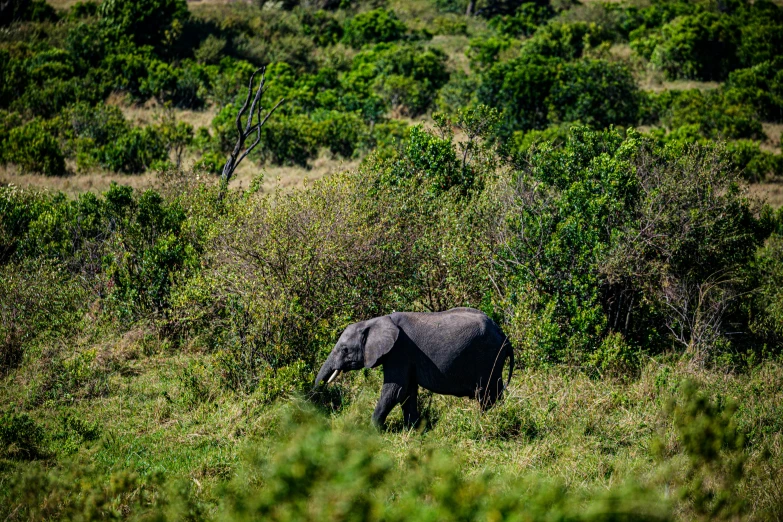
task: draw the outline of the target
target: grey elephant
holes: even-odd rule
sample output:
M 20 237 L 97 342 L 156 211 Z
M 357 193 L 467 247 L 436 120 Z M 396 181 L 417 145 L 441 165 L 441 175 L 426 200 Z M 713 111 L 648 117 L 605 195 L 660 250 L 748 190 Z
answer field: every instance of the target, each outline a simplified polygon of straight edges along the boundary
M 488 409 L 500 398 L 512 375 L 514 363 L 513 348 L 500 328 L 483 312 L 470 308 L 455 308 L 444 312 L 430 313 L 398 312 L 349 325 L 344 331 L 316 377 L 315 386 L 325 380 L 330 383 L 342 372 L 383 365 L 384 382 L 380 397 L 372 417 L 374 423 L 381 428 L 393 407 L 401 403 L 405 425 L 412 426 L 418 424 L 417 394 L 419 386 L 436 393 L 477 399 L 482 409 Z M 506 359 L 510 360 L 508 379 L 504 386 L 501 374 Z

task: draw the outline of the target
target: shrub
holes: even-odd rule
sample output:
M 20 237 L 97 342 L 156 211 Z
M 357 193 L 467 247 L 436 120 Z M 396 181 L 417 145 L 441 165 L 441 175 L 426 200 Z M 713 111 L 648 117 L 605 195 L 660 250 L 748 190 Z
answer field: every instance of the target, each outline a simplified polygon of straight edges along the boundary
M 138 45 L 148 45 L 159 46 L 167 38 L 167 34 L 175 20 L 182 20 L 188 15 L 187 6 L 184 0 L 108 0 L 101 3 L 98 10 L 101 22 L 118 35 L 126 34 L 132 37 Z
M 359 14 L 345 22 L 343 41 L 349 45 L 358 48 L 366 44 L 384 42 L 390 42 L 401 39 L 407 29 L 404 23 L 398 18 L 394 12 L 383 9 L 376 9 Z
M 434 99 L 439 88 L 449 80 L 449 73 L 446 67 L 446 55 L 438 49 L 424 49 L 416 45 L 380 44 L 372 48 L 358 53 L 354 59 L 350 70 L 341 80 L 342 84 L 363 97 L 370 98 L 362 104 L 372 103 L 371 88 L 380 94 L 388 103 L 402 108 L 412 115 L 417 115 L 427 110 Z M 378 120 L 377 116 L 368 114 L 365 108 L 365 118 L 369 120 Z M 360 107 L 352 108 L 343 101 L 346 110 L 356 110 Z
M 725 79 L 729 72 L 738 66 L 736 51 L 739 38 L 737 27 L 727 18 L 714 13 L 706 12 L 697 15 L 680 17 L 663 26 L 658 36 L 650 59 L 652 64 L 663 71 L 671 79 L 681 78 L 719 81 Z
M 284 117 L 280 114 L 269 120 L 262 128 L 261 135 L 260 154 L 263 159 L 279 165 L 288 164 L 307 166 L 308 162 L 317 156 L 319 141 L 318 130 L 311 119 L 303 115 Z
M 493 18 L 489 21 L 489 25 L 501 34 L 514 37 L 524 36 L 528 37 L 533 35 L 537 31 L 539 27 L 555 14 L 555 12 L 549 3 L 542 5 L 535 2 L 526 2 L 521 4 L 513 15 L 500 15 Z
M 329 150 L 334 155 L 340 155 L 345 158 L 352 158 L 362 142 L 366 142 L 366 135 L 369 131 L 364 124 L 360 114 L 354 113 L 343 113 L 336 111 L 314 112 L 313 119 L 320 127 L 320 140 Z
M 693 89 L 685 91 L 666 91 L 648 101 L 655 107 L 651 110 L 654 114 L 653 119 L 659 118 L 661 123 L 672 130 L 689 125 L 698 125 L 700 134 L 706 138 L 737 139 L 742 138 L 763 139 L 762 125 L 755 115 L 752 107 L 744 105 L 734 105 L 729 102 L 720 90 L 713 90 L 705 92 Z
M 420 124 L 411 128 L 407 142 L 402 154 L 396 161 L 390 163 L 381 176 L 381 182 L 394 186 L 406 183 L 423 183 L 436 194 L 445 192 L 456 186 L 466 191 L 472 184 L 472 179 L 469 172 L 461 166 L 452 143 L 451 136 L 440 138 L 424 130 Z
M 221 234 L 223 246 L 207 257 L 216 260 L 202 277 L 195 278 L 177 293 L 175 313 L 185 330 L 205 337 L 207 346 L 222 347 L 219 356 L 225 384 L 232 389 L 253 391 L 266 371 L 276 371 L 302 360 L 311 369 L 319 353 L 331 344 L 334 333 L 353 318 L 368 317 L 389 308 L 397 283 L 409 276 L 405 261 L 410 249 L 404 225 L 392 226 L 396 213 L 392 205 L 378 206 L 376 200 L 367 193 L 368 184 L 357 176 L 339 175 L 320 181 L 301 191 L 256 196 L 250 199 L 241 219 Z M 238 283 L 248 291 L 239 296 L 231 289 Z
M 759 119 L 767 121 L 783 121 L 783 59 L 778 58 L 777 60 L 761 63 L 751 68 L 734 70 L 729 76 L 724 86 L 725 96 L 730 103 L 738 105 L 747 105 L 754 108 Z
M 212 35 L 208 35 L 206 39 L 201 42 L 198 49 L 195 50 L 194 55 L 195 58 L 198 62 L 206 64 L 215 64 L 219 63 L 223 55 L 227 42 L 225 39 Z
M 87 292 L 67 271 L 47 263 L 28 263 L 0 265 L 0 376 L 7 374 L 21 363 L 26 350 L 39 340 L 54 336 L 67 337 L 77 330 L 87 299 Z
M 695 512 L 709 519 L 742 517 L 747 506 L 737 494 L 744 472 L 743 466 L 747 456 L 744 450 L 745 440 L 733 417 L 737 406 L 731 402 L 727 404 L 713 401 L 699 390 L 695 382 L 689 381 L 682 386 L 682 401 L 670 401 L 667 409 L 673 419 L 680 443 L 688 457 L 687 481 L 680 493 L 692 503 Z
M 756 257 L 753 268 L 757 275 L 758 281 L 758 289 L 754 296 L 751 310 L 750 328 L 762 341 L 768 343 L 769 348 L 779 348 L 783 339 L 783 239 L 779 233 L 775 233 L 767 241 Z
M 605 128 L 611 125 L 626 125 L 635 123 L 638 117 L 639 107 L 639 96 L 636 83 L 628 68 L 620 64 L 599 60 L 588 60 L 584 59 L 565 64 L 560 67 L 548 99 L 549 109 L 552 114 L 549 118 L 554 121 L 578 121 L 599 128 Z
M 114 141 L 108 143 L 101 147 L 97 153 L 100 165 L 109 170 L 131 174 L 143 172 L 155 162 L 166 158 L 166 149 L 163 141 L 156 128 L 146 127 L 144 128 L 131 128 L 127 133 L 120 136 Z
M 39 458 L 46 454 L 41 445 L 44 439 L 44 430 L 28 415 L 24 413 L 19 414 L 11 412 L 4 412 L 0 419 L 0 448 L 4 457 L 28 460 Z
M 40 120 L 36 119 L 21 126 L 10 130 L 3 155 L 5 161 L 18 165 L 23 172 L 32 172 L 41 173 L 48 176 L 62 175 L 66 173 L 65 158 L 58 141 L 52 130 L 52 126 Z
M 37 22 L 50 21 L 56 21 L 57 17 L 55 9 L 43 0 L 18 0 L 13 2 L 0 6 L 0 26 L 4 26 L 9 25 L 14 22 L 33 21 Z
M 539 57 L 528 55 L 516 59 L 496 64 L 482 75 L 482 81 L 477 94 L 478 101 L 505 112 L 502 133 L 509 136 L 514 130 L 523 130 L 540 129 L 546 127 L 548 122 L 547 111 L 547 100 L 556 72 L 555 62 Z
M 502 55 L 514 52 L 518 46 L 519 42 L 510 38 L 489 36 L 485 38 L 477 38 L 471 39 L 469 48 L 467 54 L 471 63 L 471 67 L 477 70 L 484 70 L 499 62 Z
M 737 271 L 749 262 L 766 232 L 762 223 L 754 219 L 750 203 L 737 186 L 737 177 L 713 148 L 662 149 L 632 133 L 624 141 L 616 131 L 596 133 L 576 128 L 563 147 L 534 149 L 526 167 L 514 182 L 515 202 L 506 208 L 509 231 L 500 247 L 499 260 L 511 255 L 511 266 L 520 262 L 526 269 L 505 276 L 510 286 L 503 294 L 513 296 L 504 313 L 508 320 L 512 339 L 528 361 L 538 365 L 550 361 L 581 361 L 592 353 L 600 365 L 600 351 L 617 352 L 616 347 L 602 346 L 609 331 L 620 333 L 631 346 L 661 347 L 658 332 L 668 329 L 673 339 L 687 349 L 702 363 L 709 359 L 713 340 L 719 337 L 728 321 L 736 326 L 741 304 L 733 297 L 742 293 L 750 282 Z
M 726 144 L 728 154 L 731 161 L 740 171 L 745 179 L 752 182 L 762 182 L 770 176 L 783 175 L 783 156 L 774 154 L 761 150 L 758 142 L 747 140 L 737 140 Z
M 521 49 L 521 54 L 533 57 L 556 58 L 570 60 L 582 57 L 586 50 L 596 47 L 604 42 L 611 41 L 612 37 L 604 28 L 593 23 L 579 22 L 552 22 L 541 27 L 529 40 L 525 41 Z

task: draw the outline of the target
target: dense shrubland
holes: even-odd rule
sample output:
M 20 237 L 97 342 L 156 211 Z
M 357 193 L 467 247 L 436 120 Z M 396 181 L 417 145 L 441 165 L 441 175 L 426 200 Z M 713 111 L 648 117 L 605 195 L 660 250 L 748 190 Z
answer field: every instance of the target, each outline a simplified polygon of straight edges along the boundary
M 472 2 L 474 17 L 460 17 L 469 2 L 421 2 L 424 19 L 399 17 L 392 4 L 345 2 L 291 2 L 196 6 L 191 13 L 183 0 L 118 1 L 112 2 L 79 2 L 66 11 L 56 11 L 43 2 L 25 2 L 10 8 L 0 47 L 0 133 L 4 138 L 0 161 L 16 165 L 23 171 L 54 175 L 97 168 L 126 174 L 163 168 L 173 162 L 167 131 L 154 124 L 140 129 L 107 113 L 109 129 L 97 133 L 78 127 L 72 114 L 112 111 L 102 103 L 111 95 L 123 105 L 155 102 L 173 115 L 177 109 L 217 110 L 213 123 L 191 139 L 187 128 L 182 148 L 212 171 L 232 139 L 228 138 L 247 75 L 258 65 L 269 64 L 269 104 L 284 96 L 288 101 L 267 128 L 255 161 L 306 166 L 324 149 L 341 158 L 362 157 L 377 147 L 393 146 L 406 136 L 404 118 L 420 118 L 435 109 L 448 113 L 485 103 L 501 112 L 503 123 L 496 128 L 497 138 L 518 143 L 528 134 L 576 122 L 595 127 L 648 125 L 659 140 L 683 143 L 729 140 L 739 151 L 731 157 L 753 182 L 782 172 L 781 156 L 757 145 L 780 136 L 765 136 L 762 122 L 782 122 L 781 61 L 783 10 L 771 1 L 687 2 L 660 0 L 645 4 L 577 4 L 569 2 Z M 641 77 L 722 82 L 710 89 L 642 89 Z M 454 65 L 459 60 L 444 42 L 467 41 L 468 72 Z M 630 57 L 614 51 L 630 46 Z M 110 134 L 122 127 L 119 141 Z
M 781 121 L 781 8 L 763 1 L 575 5 L 569 2 L 474 2 L 447 0 L 423 2 L 433 19 L 420 20 L 397 13 L 393 2 L 262 2 L 189 10 L 181 0 L 106 1 L 56 11 L 39 1 L 15 3 L 0 36 L 0 159 L 25 171 L 57 176 L 73 171 L 159 172 L 155 188 L 140 190 L 121 184 L 75 197 L 7 185 L 0 189 L 0 515 L 8 519 L 151 518 L 412 520 L 416 519 L 771 519 L 781 517 L 781 341 L 783 337 L 783 215 L 750 196 L 747 181 L 762 181 L 783 170 L 781 155 L 770 151 L 765 125 Z M 521 364 L 506 400 L 484 415 L 461 399 L 422 394 L 423 430 L 407 432 L 395 416 L 387 433 L 367 432 L 378 372 L 357 372 L 327 390 L 311 393 L 314 371 L 347 323 L 396 310 L 438 311 L 456 306 L 476 306 L 497 321 L 512 340 Z M 263 191 L 261 173 L 246 188 L 222 194 L 215 175 L 235 141 L 236 118 L 254 66 L 268 62 L 266 104 L 287 100 L 263 128 L 254 161 L 305 166 L 322 152 L 362 160 L 358 170 L 329 176 L 296 190 Z M 721 82 L 704 89 L 645 91 L 643 76 Z M 121 109 L 153 101 L 159 108 L 154 122 L 138 127 Z M 179 109 L 216 110 L 208 129 L 178 121 Z M 437 37 L 464 39 L 464 71 Z

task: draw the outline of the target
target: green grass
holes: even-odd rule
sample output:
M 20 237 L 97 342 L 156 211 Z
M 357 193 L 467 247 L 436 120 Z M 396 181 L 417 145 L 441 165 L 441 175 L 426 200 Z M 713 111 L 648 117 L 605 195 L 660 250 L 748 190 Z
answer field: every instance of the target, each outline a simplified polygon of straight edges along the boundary
M 783 514 L 783 482 L 777 477 L 783 466 L 783 367 L 770 361 L 741 374 L 714 370 L 690 370 L 685 362 L 649 360 L 638 379 L 625 383 L 593 378 L 561 367 L 548 370 L 517 370 L 506 400 L 484 415 L 471 400 L 422 393 L 419 400 L 426 424 L 418 430 L 405 430 L 398 410 L 390 417 L 388 430 L 380 435 L 379 452 L 402 470 L 410 458 L 435 448 L 448 451 L 461 476 L 473 479 L 488 477 L 502 484 L 514 479 L 535 477 L 593 497 L 627 484 L 641 484 L 664 499 L 687 481 L 688 461 L 666 405 L 681 396 L 684 381 L 695 379 L 703 393 L 719 404 L 738 404 L 733 418 L 745 438 L 745 474 L 736 491 L 747 503 L 747 514 L 756 520 Z M 67 469 L 72 462 L 88 463 L 94 482 L 110 484 L 110 477 L 129 472 L 154 492 L 158 477 L 189 483 L 197 500 L 215 514 L 226 483 L 238 476 L 248 460 L 242 456 L 250 449 L 263 456 L 273 456 L 292 441 L 280 435 L 286 409 L 308 403 L 306 398 L 285 398 L 269 406 L 257 394 L 241 395 L 223 391 L 211 354 L 187 353 L 143 355 L 149 348 L 138 341 L 143 337 L 127 336 L 97 348 L 81 348 L 95 354 L 90 365 L 93 375 L 104 374 L 106 388 L 102 395 L 90 397 L 86 383 L 58 399 L 37 400 L 47 357 L 30 361 L 3 382 L 0 400 L 6 410 L 25 411 L 45 429 L 44 456 L 38 463 L 5 458 L 0 466 L 0 516 L 13 518 L 19 499 L 9 490 L 12 477 L 42 463 L 47 470 Z M 344 375 L 331 390 L 331 402 L 319 401 L 317 421 L 335 433 L 356 434 L 370 431 L 370 416 L 382 381 L 377 370 Z M 64 425 L 65 415 L 99 428 L 97 439 L 88 441 Z M 691 505 L 685 501 L 675 503 L 675 514 L 683 520 L 694 517 Z

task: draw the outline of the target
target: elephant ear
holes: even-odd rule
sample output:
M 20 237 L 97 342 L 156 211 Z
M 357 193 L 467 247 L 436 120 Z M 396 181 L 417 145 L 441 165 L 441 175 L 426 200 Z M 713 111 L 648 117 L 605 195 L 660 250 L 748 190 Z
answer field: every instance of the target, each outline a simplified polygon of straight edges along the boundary
M 364 359 L 365 367 L 370 368 L 374 368 L 379 364 L 379 360 L 392 349 L 395 344 L 399 334 L 399 329 L 388 316 L 384 316 L 371 321 L 364 334 Z

